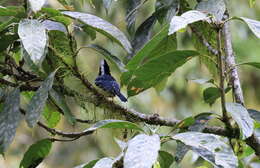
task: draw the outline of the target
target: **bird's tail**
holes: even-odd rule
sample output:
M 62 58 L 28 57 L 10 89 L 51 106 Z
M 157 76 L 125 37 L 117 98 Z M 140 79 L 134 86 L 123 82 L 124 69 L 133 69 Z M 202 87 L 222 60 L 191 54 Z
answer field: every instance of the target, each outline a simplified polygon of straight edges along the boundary
M 119 92 L 118 94 L 117 92 L 117 96 L 120 98 L 121 101 L 126 102 L 127 100 L 127 99 L 124 95 Z

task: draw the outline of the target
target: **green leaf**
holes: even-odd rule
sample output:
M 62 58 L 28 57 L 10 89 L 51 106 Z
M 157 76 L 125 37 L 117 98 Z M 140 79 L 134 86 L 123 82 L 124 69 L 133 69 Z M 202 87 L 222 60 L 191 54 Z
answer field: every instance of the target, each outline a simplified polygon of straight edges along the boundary
M 213 134 L 209 134 L 196 132 L 184 132 L 186 133 L 181 133 L 174 136 L 173 135 L 173 139 L 178 140 L 182 142 L 186 145 L 192 150 L 200 156 L 211 163 L 215 166 L 220 167 L 231 168 L 235 168 L 238 166 L 238 162 L 237 158 L 234 154 L 232 149 L 225 143 L 220 139 L 222 138 L 218 136 Z
M 249 137 L 253 134 L 254 124 L 253 120 L 250 116 L 246 108 L 240 104 L 236 103 L 226 103 L 226 108 L 228 113 L 229 112 L 234 120 L 235 120 L 239 127 L 242 133 L 242 138 L 245 139 Z
M 177 145 L 176 150 L 175 159 L 176 163 L 180 163 L 186 154 L 189 150 L 188 145 L 187 147 L 184 143 L 177 141 Z
M 215 87 L 208 87 L 210 88 L 206 88 L 203 92 L 203 97 L 205 102 L 211 105 L 214 104 L 215 101 L 221 96 L 220 89 Z
M 93 28 L 97 31 L 110 38 L 114 40 L 118 43 L 129 53 L 131 53 L 132 47 L 129 41 L 122 31 L 121 31 L 116 27 L 110 23 L 94 15 L 88 14 L 87 13 L 75 12 L 65 11 L 61 13 L 65 14 L 64 15 L 77 19 Z
M 93 168 L 95 165 L 99 160 L 98 158 L 97 160 L 93 160 L 86 164 L 84 164 L 74 167 L 75 168 Z
M 192 131 L 201 132 L 202 132 L 209 120 L 213 118 L 212 117 L 211 115 L 215 114 L 213 113 L 211 113 L 207 112 L 209 113 L 201 113 L 197 115 L 194 117 L 195 121 L 195 123 L 189 126 L 188 130 Z
M 247 65 L 252 66 L 256 68 L 260 69 L 260 63 L 258 62 L 247 62 L 245 63 L 240 64 L 243 65 Z
M 37 20 L 25 19 L 21 21 L 20 21 L 18 29 L 18 34 L 22 41 L 23 46 L 29 55 L 31 59 L 35 64 L 39 64 L 40 65 L 44 58 L 46 53 L 45 54 L 48 38 L 45 28 L 42 23 Z
M 96 38 L 96 33 L 95 29 L 94 29 L 91 27 L 87 25 L 85 25 L 81 27 L 84 32 L 88 35 L 90 36 L 91 40 L 95 40 Z
M 132 96 L 136 95 L 145 90 L 151 87 L 154 87 L 164 79 L 170 76 L 177 68 L 181 66 L 193 57 L 198 55 L 200 54 L 194 51 L 185 50 L 183 51 L 175 51 L 156 57 L 145 63 L 134 71 L 133 73 L 133 77 L 130 81 L 127 88 L 128 90 L 128 96 Z M 156 68 L 159 67 L 161 68 Z
M 28 0 L 33 11 L 34 12 L 36 13 L 37 11 L 41 10 L 41 9 L 45 3 L 47 1 L 45 0 Z
M 2 22 L 0 25 L 0 32 L 1 32 L 7 29 L 10 25 L 18 23 L 18 22 L 21 20 L 15 17 L 10 17 L 12 18 L 6 19 L 6 21 Z
M 203 92 L 203 97 L 204 101 L 210 105 L 214 104 L 217 99 L 221 97 L 221 93 L 219 88 L 213 87 L 208 87 L 210 88 L 206 88 Z M 232 88 L 227 88 L 226 90 L 225 88 L 225 93 L 228 93 L 231 89 Z
M 48 33 L 49 35 L 50 46 L 54 49 L 49 53 L 50 55 L 52 51 L 52 61 L 56 69 L 57 68 L 65 65 L 59 60 L 61 59 L 66 63 L 69 65 L 74 66 L 73 53 L 72 49 L 70 45 L 70 41 L 67 35 L 63 32 L 55 30 L 53 30 Z
M 170 24 L 169 32 L 168 34 L 170 35 L 182 29 L 183 29 L 189 24 L 199 21 L 203 21 L 207 19 L 208 19 L 207 15 L 199 11 L 194 10 L 190 10 L 190 11 L 184 13 L 180 16 L 173 16 L 173 17 Z
M 172 164 L 174 160 L 173 156 L 169 153 L 165 151 L 159 151 L 159 158 L 158 158 L 160 165 L 161 168 L 170 168 L 170 167 Z
M 144 134 L 140 134 L 136 136 L 128 142 L 128 146 L 124 157 L 124 168 L 131 168 L 135 167 L 135 168 L 139 167 L 146 168 L 151 168 L 154 163 L 156 162 L 158 155 L 160 147 L 160 139 L 158 135 L 157 134 L 150 136 Z
M 50 17 L 58 16 L 62 16 L 61 12 L 58 10 L 51 8 L 42 8 L 41 11 L 42 12 L 46 14 Z
M 260 38 L 260 22 L 255 20 L 244 17 L 240 17 L 237 19 L 240 19 L 246 23 L 250 29 L 255 35 L 257 38 Z
M 186 128 L 190 126 L 195 123 L 195 121 L 194 117 L 189 117 L 179 122 L 176 126 L 178 128 Z
M 56 71 L 52 73 L 44 80 L 44 81 L 40 87 L 32 98 L 28 105 L 25 117 L 26 119 L 27 124 L 31 127 L 35 126 L 35 125 L 39 119 L 42 111 L 44 107 L 46 101 L 48 97 L 48 92 L 51 90 L 54 79 L 54 78 Z
M 8 93 L 6 97 L 4 102 L 3 111 L 0 112 L 0 154 L 1 154 L 6 151 L 6 150 L 8 147 L 12 142 L 15 136 L 17 126 L 22 118 L 19 108 L 20 106 L 20 90 L 21 89 L 17 88 Z
M 94 167 L 92 168 L 112 168 L 112 166 L 114 162 L 114 160 L 110 158 L 107 157 L 105 158 L 100 159 L 98 162 L 97 161 Z
M 146 42 L 150 40 L 150 36 L 151 36 L 152 29 L 156 22 L 156 17 L 153 15 L 152 15 L 146 19 L 137 29 L 135 33 L 134 37 L 131 43 L 133 47 L 133 52 L 131 55 L 131 57 L 138 51 L 144 46 Z
M 57 92 L 53 89 L 52 88 L 49 92 L 51 99 L 53 99 L 53 100 L 58 107 L 62 110 L 66 119 L 70 124 L 75 125 L 76 121 L 76 120 L 69 108 L 65 100 L 65 97 Z
M 197 10 L 202 12 L 205 13 L 205 12 L 214 16 L 214 20 L 215 18 L 217 22 L 220 22 L 222 19 L 226 10 L 226 6 L 224 0 L 209 0 L 207 1 L 202 1 L 197 4 L 196 9 Z
M 131 129 L 141 131 L 143 131 L 143 129 L 134 123 L 128 122 L 129 121 L 117 120 L 104 120 L 100 121 L 96 123 L 85 131 L 94 131 L 100 128 L 120 128 Z
M 127 11 L 125 21 L 126 19 L 127 29 L 130 35 L 134 34 L 135 30 L 135 23 L 138 9 L 142 6 L 141 4 L 141 0 L 128 0 L 126 4 Z
M 67 33 L 67 29 L 62 23 L 53 21 L 51 20 L 45 20 L 41 23 L 44 25 L 45 29 L 49 31 L 53 30 L 57 30 L 62 32 Z
M 15 17 L 21 18 L 25 16 L 25 11 L 23 6 L 12 6 L 4 7 L 0 6 L 0 16 L 17 16 Z
M 190 131 L 202 132 L 208 122 L 212 117 L 211 118 L 212 113 L 201 113 L 194 117 L 195 122 L 191 125 L 188 128 L 189 132 Z M 177 142 L 177 147 L 176 152 L 175 159 L 177 163 L 181 162 L 181 161 L 185 155 L 189 150 L 189 149 L 186 145 L 181 142 Z
M 162 24 L 165 22 L 168 23 L 170 23 L 171 18 L 176 15 L 177 11 L 178 13 L 179 4 L 180 6 L 180 1 L 178 0 L 157 0 L 156 3 L 156 7 L 155 7 L 157 20 Z
M 192 33 L 194 47 L 198 50 L 197 51 L 201 53 L 200 58 L 199 56 L 200 62 L 201 62 L 205 65 L 209 71 L 213 76 L 217 76 L 218 72 L 217 65 L 217 55 L 216 57 L 217 51 L 217 32 L 213 29 L 212 29 L 211 25 L 205 22 L 195 22 L 191 27 L 192 31 L 197 33 Z M 206 40 L 208 43 L 213 49 L 213 50 L 215 53 L 214 54 L 208 50 L 207 46 L 205 46 L 203 42 Z M 202 35 L 205 40 L 200 39 Z
M 30 146 L 29 148 L 24 155 L 19 167 L 20 168 L 34 168 L 38 166 L 49 153 L 51 149 L 52 145 L 52 142 L 48 139 L 43 139 Z
M 13 44 L 18 38 L 19 38 L 17 34 L 12 35 L 8 34 L 9 35 L 1 35 L 0 40 L 0 52 L 1 52 L 7 49 L 9 45 Z
M 129 70 L 133 70 L 137 68 L 146 57 L 150 56 L 150 53 L 161 44 L 162 40 L 164 40 L 166 36 L 167 38 L 168 30 L 169 26 L 167 25 L 163 27 L 161 31 L 157 34 L 147 43 L 145 45 L 128 63 L 126 67 Z
M 51 105 L 47 104 L 44 109 L 43 111 L 43 115 L 46 121 L 48 126 L 51 128 L 52 128 L 56 127 L 59 122 L 61 118 L 60 114 L 61 116 L 61 114 L 54 109 Z
M 247 109 L 247 111 L 248 111 L 250 116 L 255 120 L 260 123 L 260 111 L 259 111 L 252 109 Z
M 126 71 L 125 66 L 121 60 L 117 57 L 113 55 L 107 50 L 104 48 L 100 46 L 95 44 L 88 45 L 88 47 L 92 49 L 93 49 L 98 52 L 100 53 L 116 67 L 122 72 L 125 72 Z

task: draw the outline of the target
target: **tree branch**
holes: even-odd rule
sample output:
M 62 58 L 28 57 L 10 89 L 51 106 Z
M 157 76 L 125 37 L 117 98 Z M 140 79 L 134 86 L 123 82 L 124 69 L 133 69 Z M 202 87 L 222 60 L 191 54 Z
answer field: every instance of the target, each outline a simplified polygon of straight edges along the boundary
M 224 25 L 223 30 L 223 34 L 225 46 L 226 59 L 226 63 L 227 67 L 231 69 L 230 72 L 229 76 L 230 78 L 230 82 L 233 88 L 233 93 L 236 102 L 241 104 L 244 105 L 244 100 L 240 82 L 239 77 L 236 66 L 235 65 L 235 58 L 232 45 L 232 41 L 231 34 L 229 26 L 229 22 L 226 22 Z M 247 139 L 246 140 L 247 145 L 248 145 L 255 150 L 255 154 L 259 156 L 257 157 L 260 157 L 260 140 L 253 134 L 252 136 Z

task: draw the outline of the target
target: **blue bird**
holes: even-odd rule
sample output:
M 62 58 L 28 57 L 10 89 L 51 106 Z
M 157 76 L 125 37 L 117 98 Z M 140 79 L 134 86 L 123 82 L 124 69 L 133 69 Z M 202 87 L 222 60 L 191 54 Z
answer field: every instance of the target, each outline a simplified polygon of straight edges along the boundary
M 120 87 L 119 85 L 113 77 L 111 76 L 109 67 L 106 61 L 104 60 L 102 60 L 100 64 L 99 70 L 99 74 L 97 78 L 95 80 L 95 85 L 97 86 L 109 94 L 109 98 L 110 97 L 118 96 L 121 101 L 126 102 L 127 100 L 127 98 L 123 95 L 122 95 L 120 91 Z

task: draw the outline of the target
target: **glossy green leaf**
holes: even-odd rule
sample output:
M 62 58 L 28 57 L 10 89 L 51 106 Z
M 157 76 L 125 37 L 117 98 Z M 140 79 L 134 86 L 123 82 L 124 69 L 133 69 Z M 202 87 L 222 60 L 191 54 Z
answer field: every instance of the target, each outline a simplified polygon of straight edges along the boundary
M 154 49 L 158 47 L 158 45 L 162 42 L 160 41 L 164 40 L 166 36 L 167 38 L 168 30 L 168 24 L 166 27 L 165 25 L 159 33 L 158 33 L 147 43 L 145 45 L 128 63 L 126 67 L 129 70 L 133 70 L 137 68 L 145 58 L 147 58 Z
M 93 168 L 95 165 L 99 160 L 98 158 L 97 160 L 93 160 L 86 164 L 84 164 L 74 167 L 75 168 Z
M 27 107 L 26 115 L 25 116 L 27 124 L 31 127 L 35 126 L 35 125 L 39 119 L 42 111 L 44 107 L 46 101 L 48 97 L 48 92 L 51 90 L 54 79 L 54 78 L 56 71 L 52 73 L 51 73 L 44 81 L 40 87 L 32 98 Z
M 257 38 L 260 38 L 260 21 L 255 20 L 244 17 L 239 17 L 239 19 L 240 19 L 246 23 L 250 29 L 255 35 Z
M 196 132 L 184 132 L 186 133 L 181 133 L 174 136 L 173 135 L 173 139 L 178 140 L 182 142 L 189 147 L 192 151 L 196 153 L 203 158 L 211 163 L 215 166 L 219 167 L 232 168 L 237 168 L 238 164 L 238 162 L 237 158 L 234 154 L 232 148 L 227 145 L 227 144 L 223 142 L 219 136 L 213 134 L 209 134 Z
M 79 20 L 83 23 L 89 25 L 89 26 L 94 28 L 97 31 L 111 38 L 117 42 L 122 46 L 123 46 L 125 50 L 129 53 L 131 53 L 132 47 L 129 41 L 122 31 L 121 31 L 116 27 L 110 23 L 94 15 L 89 14 L 85 13 L 77 12 L 63 11 L 65 12 L 61 12 L 65 15 Z
M 254 124 L 253 120 L 250 116 L 246 108 L 240 104 L 236 103 L 226 103 L 226 108 L 228 113 L 229 112 L 234 120 L 235 120 L 238 125 L 240 129 L 242 134 L 242 138 L 245 139 L 249 137 L 253 134 L 254 128 Z
M 143 129 L 134 123 L 128 122 L 129 121 L 117 120 L 104 120 L 100 121 L 96 123 L 85 131 L 94 131 L 100 128 L 120 128 L 131 129 L 141 131 L 143 131 Z
M 124 157 L 124 168 L 131 168 L 135 167 L 142 168 L 151 168 L 153 164 L 157 161 L 158 153 L 159 155 L 160 143 L 160 139 L 158 135 L 157 134 L 150 136 L 144 134 L 140 134 L 136 136 L 128 142 L 128 146 Z
M 31 8 L 34 12 L 38 12 L 40 9 L 41 11 L 41 9 L 46 2 L 46 0 L 28 0 L 30 4 Z
M 6 97 L 4 102 L 3 111 L 0 111 L 0 154 L 1 154 L 6 151 L 6 150 L 8 147 L 12 142 L 15 136 L 16 130 L 20 121 L 22 118 L 19 108 L 20 106 L 20 90 L 21 89 L 17 88 L 8 93 Z
M 24 155 L 19 167 L 20 168 L 34 168 L 38 166 L 49 153 L 51 149 L 52 145 L 52 142 L 48 139 L 43 139 L 30 146 L 29 148 Z
M 40 65 L 44 58 L 46 53 L 45 50 L 47 45 L 48 37 L 45 28 L 42 23 L 37 20 L 27 19 L 23 19 L 25 20 L 20 21 L 18 29 L 18 34 L 21 39 L 24 49 L 26 50 L 30 57 L 33 62 Z
M 160 165 L 161 168 L 170 168 L 170 167 L 172 164 L 174 160 L 173 156 L 171 156 L 173 155 L 165 151 L 159 151 L 159 158 L 158 158 Z
M 47 104 L 43 110 L 43 115 L 46 122 L 49 127 L 52 128 L 56 127 L 59 122 L 61 118 L 61 114 L 52 107 L 51 105 Z
M 214 20 L 215 18 L 217 22 L 220 22 L 222 19 L 226 10 L 226 8 L 225 1 L 223 0 L 210 0 L 206 1 L 202 1 L 197 4 L 196 9 L 197 10 L 202 12 L 205 13 L 205 12 L 214 16 Z
M 175 51 L 156 57 L 145 63 L 140 67 L 136 69 L 133 73 L 133 76 L 128 85 L 128 96 L 132 96 L 136 95 L 145 90 L 151 87 L 154 87 L 164 79 L 170 76 L 177 68 L 181 66 L 193 57 L 198 55 L 200 54 L 194 51 L 185 50 L 183 51 Z M 156 67 L 161 67 L 159 68 Z
M 49 92 L 51 98 L 55 103 L 63 112 L 66 119 L 70 124 L 75 125 L 76 121 L 76 120 L 69 108 L 65 100 L 65 97 L 57 92 L 53 89 L 52 88 Z
M 180 16 L 174 16 L 171 21 L 170 25 L 169 32 L 168 34 L 170 35 L 184 28 L 189 24 L 199 21 L 203 21 L 208 19 L 207 15 L 206 14 L 199 11 L 194 10 L 190 10 L 190 11 L 184 13 Z
M 104 48 L 100 46 L 95 44 L 92 44 L 88 46 L 90 48 L 95 50 L 100 53 L 108 60 L 114 65 L 122 72 L 125 72 L 126 71 L 125 66 L 121 60 L 117 57 L 113 55 L 109 51 Z

